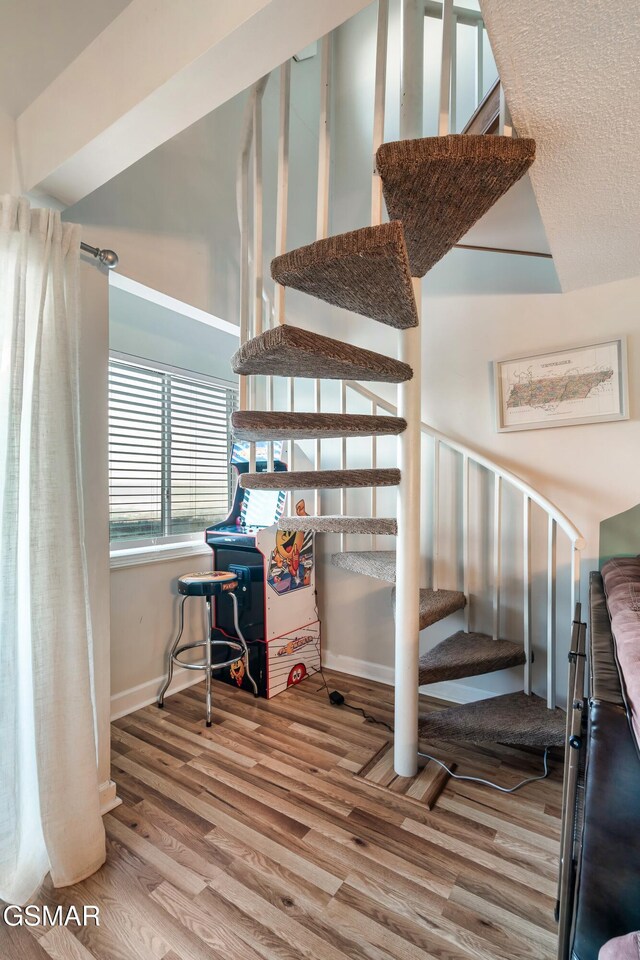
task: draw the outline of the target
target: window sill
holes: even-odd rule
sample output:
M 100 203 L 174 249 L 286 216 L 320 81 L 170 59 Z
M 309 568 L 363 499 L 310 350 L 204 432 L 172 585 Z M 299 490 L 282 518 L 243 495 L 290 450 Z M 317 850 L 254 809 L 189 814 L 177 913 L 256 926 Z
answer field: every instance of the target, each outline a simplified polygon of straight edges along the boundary
M 132 548 L 116 549 L 110 552 L 110 569 L 117 569 L 132 566 L 137 566 L 169 561 L 182 558 L 188 558 L 206 555 L 212 558 L 211 548 L 207 544 L 200 541 L 182 541 L 184 542 Z

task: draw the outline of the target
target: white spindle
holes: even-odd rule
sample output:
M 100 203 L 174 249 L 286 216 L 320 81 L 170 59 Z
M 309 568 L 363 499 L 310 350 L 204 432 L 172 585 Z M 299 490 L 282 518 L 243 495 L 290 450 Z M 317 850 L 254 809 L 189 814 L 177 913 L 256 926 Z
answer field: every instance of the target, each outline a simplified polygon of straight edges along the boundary
M 499 134 L 504 136 L 511 137 L 513 136 L 513 127 L 510 112 L 506 100 L 503 86 L 500 83 L 499 92 L 500 97 L 499 102 Z
M 372 433 L 371 438 L 371 469 L 377 469 L 378 455 L 378 439 L 377 434 Z M 370 513 L 371 517 L 377 517 L 377 488 L 373 485 L 370 489 Z M 378 409 L 377 404 L 372 400 L 370 410 L 372 416 L 376 417 Z M 377 538 L 375 534 L 371 535 L 371 545 L 372 549 L 376 549 Z
M 500 626 L 501 568 L 502 530 L 502 477 L 496 474 L 494 478 L 493 556 L 493 637 L 495 641 L 499 638 Z
M 547 553 L 547 705 L 549 709 L 554 709 L 556 701 L 556 605 L 557 553 L 556 549 L 557 529 L 556 521 L 549 515 L 548 522 Z
M 240 251 L 240 334 L 239 338 L 241 347 L 249 338 L 249 301 L 250 293 L 249 260 L 249 166 L 250 141 L 245 144 L 241 157 L 240 166 L 240 189 L 239 193 L 241 246 Z M 248 380 L 246 376 L 239 376 L 239 410 L 246 410 L 248 406 Z
M 438 577 L 439 569 L 440 522 L 440 440 L 434 440 L 433 465 L 432 496 L 432 587 L 434 591 L 439 590 L 439 581 Z
M 344 415 L 347 411 L 347 396 L 346 392 L 347 386 L 346 381 L 340 380 L 340 413 Z M 346 469 L 347 459 L 347 438 L 343 436 L 340 442 L 340 470 Z M 343 487 L 340 490 L 340 514 L 345 517 L 347 510 L 347 489 Z M 346 547 L 346 536 L 343 532 L 340 536 L 340 545 L 343 553 Z
M 444 0 L 442 16 L 442 44 L 440 88 L 438 135 L 443 136 L 448 134 L 450 130 L 451 78 L 453 27 L 454 20 L 453 11 L 453 0 Z
M 290 103 L 291 60 L 287 60 L 280 68 L 280 105 L 278 151 L 277 207 L 275 252 L 278 257 L 286 252 L 287 223 L 288 219 L 288 181 L 289 159 Z M 275 308 L 277 324 L 285 323 L 285 286 L 276 283 L 275 290 Z
M 418 675 L 419 644 L 420 536 L 420 476 L 421 354 L 420 326 L 399 332 L 399 357 L 413 367 L 413 378 L 398 387 L 398 412 L 407 422 L 407 428 L 398 438 L 398 459 L 401 475 L 398 491 L 397 583 L 396 590 L 395 656 L 394 769 L 399 776 L 415 776 L 418 765 Z M 422 137 L 423 86 L 424 6 L 422 0 L 402 0 L 401 45 L 402 52 L 401 71 L 400 136 L 403 140 Z M 419 317 L 422 303 L 421 280 L 413 279 L 413 289 Z
M 321 380 L 315 379 L 314 402 L 314 408 L 316 413 L 320 412 L 322 407 L 321 398 Z M 322 440 L 316 439 L 314 443 L 314 470 L 317 471 L 321 469 L 321 446 Z M 316 489 L 314 492 L 315 514 L 319 516 L 321 512 L 320 497 L 320 491 Z
M 450 99 L 450 111 L 449 128 L 451 133 L 456 133 L 457 123 L 457 19 L 454 12 L 453 14 L 451 32 L 451 65 L 450 82 L 451 86 Z
M 322 37 L 321 46 L 319 139 L 317 208 L 316 225 L 316 239 L 324 239 L 328 234 L 329 225 L 330 169 L 331 141 L 330 134 L 330 118 L 332 39 L 331 33 Z M 318 438 L 314 444 L 314 470 L 320 469 L 321 459 L 322 441 Z M 318 413 L 321 408 L 321 390 L 320 379 L 315 379 L 315 409 Z M 320 516 L 321 510 L 320 490 L 316 490 L 314 494 L 315 514 Z
M 374 105 L 373 142 L 373 165 L 371 211 L 371 221 L 372 225 L 380 224 L 382 220 L 382 182 L 375 167 L 375 159 L 378 148 L 384 139 L 385 104 L 387 56 L 388 20 L 389 0 L 379 0 L 378 9 L 375 79 Z
M 480 104 L 483 98 L 484 88 L 484 24 L 482 20 L 479 20 L 476 26 L 476 86 L 475 90 L 476 100 L 476 107 Z
M 288 377 L 288 384 L 289 390 L 288 407 L 290 412 L 295 412 L 295 377 Z M 289 449 L 289 462 L 288 467 L 290 472 L 295 471 L 295 441 L 291 438 L 288 443 Z M 289 494 L 289 514 L 294 516 L 295 510 L 295 501 L 294 492 L 292 489 Z
M 531 663 L 532 649 L 532 583 L 531 560 L 531 498 L 525 495 L 523 501 L 523 639 L 524 651 L 526 659 L 524 667 L 524 692 L 529 696 L 532 691 L 532 667 Z
M 469 461 L 468 455 L 462 454 L 462 528 L 463 550 L 463 591 L 467 600 L 464 611 L 465 629 L 468 633 L 470 626 L 470 599 L 469 558 L 470 496 Z
M 571 599 L 572 617 L 574 614 L 576 603 L 580 601 L 580 579 L 581 575 L 580 562 L 580 553 L 576 546 L 575 540 L 571 541 L 571 563 L 572 567 L 571 584 Z
M 253 202 L 254 206 L 253 237 L 254 283 L 254 335 L 259 336 L 263 331 L 263 211 L 262 136 L 262 99 L 259 95 L 255 97 L 253 112 L 254 139 L 253 168 Z

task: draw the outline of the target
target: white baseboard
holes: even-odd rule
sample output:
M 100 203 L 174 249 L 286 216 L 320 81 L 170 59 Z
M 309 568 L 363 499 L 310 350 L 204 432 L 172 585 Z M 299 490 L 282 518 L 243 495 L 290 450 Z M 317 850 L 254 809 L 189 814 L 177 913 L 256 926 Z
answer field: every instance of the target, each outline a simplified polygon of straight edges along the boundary
M 329 669 L 392 686 L 394 682 L 394 668 L 362 660 L 340 654 L 336 654 L 325 650 L 323 654 L 323 665 Z M 474 702 L 496 695 L 496 691 L 492 691 L 477 687 L 451 681 L 420 686 L 420 692 L 435 698 L 461 704 Z
M 166 677 L 163 675 L 111 696 L 111 722 L 118 719 L 155 702 Z M 167 697 L 203 680 L 203 673 L 178 667 L 174 671 L 172 683 Z
M 332 670 L 393 686 L 394 680 L 394 670 L 390 667 L 358 659 L 341 654 L 335 654 L 330 651 L 323 650 L 323 666 Z
M 103 816 L 122 803 L 122 800 L 116 795 L 116 785 L 114 781 L 108 780 L 101 784 L 99 789 L 100 803 L 100 813 Z

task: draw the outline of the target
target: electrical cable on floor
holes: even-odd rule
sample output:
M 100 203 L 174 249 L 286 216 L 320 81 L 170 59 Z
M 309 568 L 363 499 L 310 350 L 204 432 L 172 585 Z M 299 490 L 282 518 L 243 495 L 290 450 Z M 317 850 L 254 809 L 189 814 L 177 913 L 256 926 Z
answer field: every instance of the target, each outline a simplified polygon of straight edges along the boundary
M 417 756 L 433 761 L 446 770 L 451 777 L 456 780 L 476 783 L 487 786 L 506 794 L 516 793 L 515 792 L 528 784 L 543 780 L 548 777 L 549 773 L 548 762 L 548 755 L 550 748 L 546 746 L 543 761 L 544 767 L 544 773 L 538 776 L 525 779 L 513 787 L 507 788 L 481 778 L 455 774 L 447 767 L 445 763 L 430 755 L 419 751 Z
M 543 759 L 544 771 L 541 775 L 525 779 L 511 788 L 504 787 L 491 781 L 481 778 L 456 774 L 442 761 L 433 756 L 419 751 L 418 756 L 436 763 L 441 767 L 455 780 L 476 783 L 486 786 L 506 794 L 512 794 L 528 784 L 540 781 L 547 778 L 549 774 L 548 757 L 550 747 L 545 747 Z M 332 706 L 345 706 L 354 711 L 362 714 L 366 721 L 383 727 L 393 733 L 393 727 L 384 721 L 367 714 L 363 708 L 354 706 L 348 703 L 342 694 L 335 690 L 330 692 L 322 667 L 319 668 L 323 683 L 317 692 L 325 689 Z
M 386 728 L 389 732 L 393 733 L 393 727 L 386 722 L 375 717 L 367 713 L 363 708 L 355 706 L 347 702 L 343 695 L 335 690 L 330 692 L 322 667 L 320 667 L 320 673 L 322 677 L 323 685 L 317 691 L 326 690 L 329 700 L 332 706 L 344 706 L 362 715 L 365 720 L 369 723 L 375 724 Z

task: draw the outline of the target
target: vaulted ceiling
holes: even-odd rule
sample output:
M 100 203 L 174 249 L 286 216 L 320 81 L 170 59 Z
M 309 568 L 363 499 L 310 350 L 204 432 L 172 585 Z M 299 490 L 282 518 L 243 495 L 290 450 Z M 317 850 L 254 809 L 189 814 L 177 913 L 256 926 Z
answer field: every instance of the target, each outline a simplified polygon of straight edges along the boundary
M 3 0 L 1 5 L 2 25 L 0 32 L 0 108 L 16 118 L 48 85 L 127 6 L 130 0 L 55 0 L 51 3 L 40 0 Z

